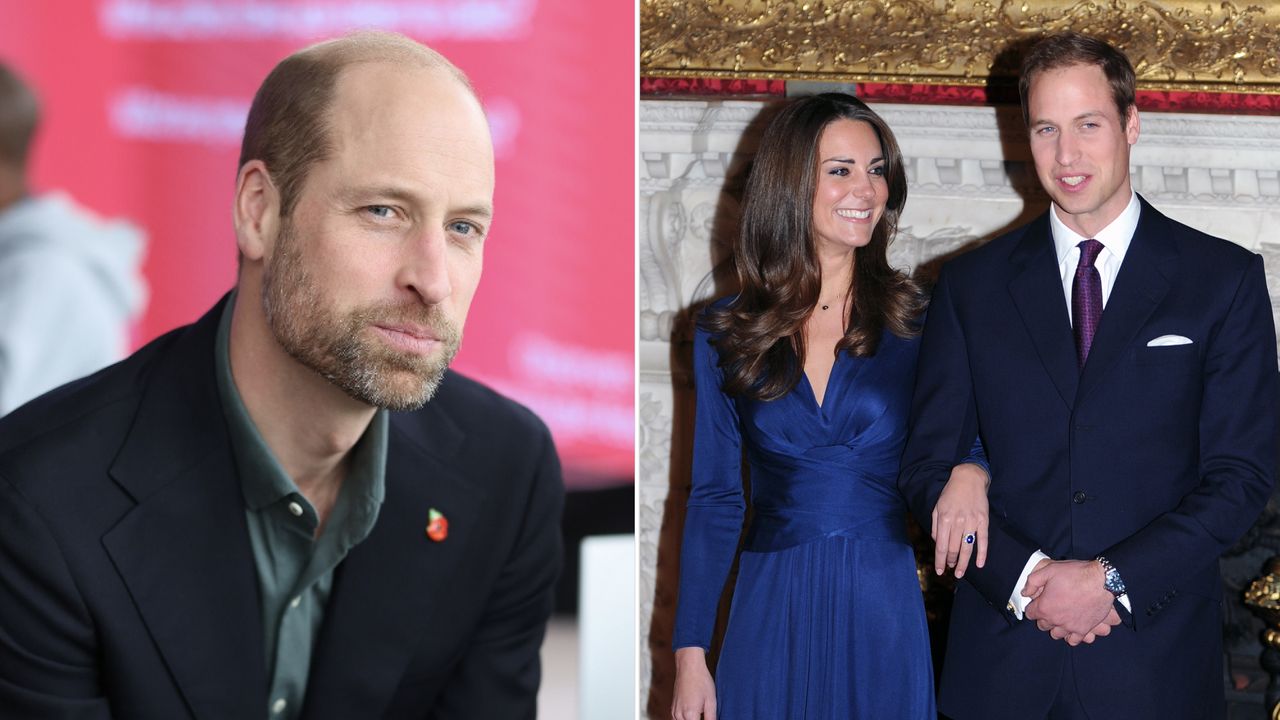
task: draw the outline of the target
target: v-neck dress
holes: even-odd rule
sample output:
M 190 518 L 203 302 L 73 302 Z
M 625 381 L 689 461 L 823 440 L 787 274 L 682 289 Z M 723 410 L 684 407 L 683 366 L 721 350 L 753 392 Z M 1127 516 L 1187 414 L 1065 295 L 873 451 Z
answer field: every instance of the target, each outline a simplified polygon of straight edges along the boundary
M 748 461 L 753 514 L 740 556 L 738 577 L 716 675 L 718 716 L 724 720 L 759 718 L 891 718 L 908 720 L 936 718 L 927 626 L 913 552 L 905 533 L 905 504 L 896 487 L 917 360 L 918 341 L 884 333 L 875 356 L 861 359 L 843 352 L 836 360 L 820 407 L 806 378 L 784 397 L 767 402 L 730 397 L 721 392 L 723 376 L 710 335 L 700 328 L 695 337 L 694 362 L 697 401 L 694 434 L 693 483 L 685 521 L 674 647 L 709 646 L 715 625 L 717 608 L 743 527 L 744 505 L 741 459 Z

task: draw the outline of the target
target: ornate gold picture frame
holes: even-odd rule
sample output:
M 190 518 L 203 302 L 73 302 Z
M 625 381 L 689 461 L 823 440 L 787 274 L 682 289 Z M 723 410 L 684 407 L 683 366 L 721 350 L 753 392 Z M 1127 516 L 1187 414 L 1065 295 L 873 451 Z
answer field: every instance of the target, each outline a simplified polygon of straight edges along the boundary
M 946 0 L 640 0 L 641 75 L 653 77 L 756 78 L 824 81 L 980 85 L 1017 74 L 1012 50 L 1043 32 L 1071 29 L 1103 37 L 1123 49 L 1134 63 L 1141 90 L 1280 94 L 1280 1 L 1190 0 L 1078 0 L 1072 3 L 1047 0 L 980 0 L 973 2 Z

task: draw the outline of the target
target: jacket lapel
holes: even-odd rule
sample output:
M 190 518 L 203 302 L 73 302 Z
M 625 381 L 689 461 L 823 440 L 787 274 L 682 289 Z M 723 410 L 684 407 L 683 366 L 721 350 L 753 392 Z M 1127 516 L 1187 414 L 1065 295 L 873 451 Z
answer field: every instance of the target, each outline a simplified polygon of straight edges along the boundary
M 229 445 L 214 377 L 214 336 L 224 301 L 173 340 L 174 346 L 160 356 L 125 444 L 111 469 L 111 475 L 138 504 L 102 541 L 125 583 L 150 634 L 194 716 L 203 719 L 262 716 L 266 707 L 265 661 L 253 557 L 247 534 L 243 500 Z
M 1045 369 L 1067 407 L 1072 408 L 1079 381 L 1079 371 L 1075 353 L 1075 345 L 1062 288 L 1047 212 L 1029 225 L 1021 240 L 1009 257 L 1015 268 L 1009 291 Z
M 303 716 L 308 720 L 379 716 L 399 686 L 411 657 L 433 625 L 450 622 L 437 610 L 442 597 L 450 593 L 449 579 L 457 575 L 464 550 L 471 542 L 484 542 L 478 530 L 482 500 L 457 469 L 454 457 L 465 438 L 449 417 L 449 411 L 435 402 L 413 415 L 393 415 L 386 473 L 386 495 L 376 523 L 367 540 L 354 547 L 338 568 L 312 664 Z M 427 538 L 428 513 L 433 507 L 448 519 L 448 536 L 440 542 Z M 424 414 L 429 435 L 418 428 Z
M 1178 264 L 1178 252 L 1171 237 L 1172 229 L 1167 218 L 1140 198 L 1142 208 L 1139 222 L 1100 320 L 1090 352 L 1080 380 L 1079 398 L 1083 399 L 1097 384 L 1126 348 L 1130 347 L 1133 339 L 1168 292 Z

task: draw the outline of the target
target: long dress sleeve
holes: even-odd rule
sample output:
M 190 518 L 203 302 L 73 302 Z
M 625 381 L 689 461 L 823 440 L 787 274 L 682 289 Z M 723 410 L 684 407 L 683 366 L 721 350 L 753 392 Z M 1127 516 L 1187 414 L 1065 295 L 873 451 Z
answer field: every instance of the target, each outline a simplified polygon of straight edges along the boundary
M 958 464 L 969 463 L 979 465 L 990 477 L 990 467 L 986 456 L 984 447 L 980 436 L 974 438 L 975 439 L 967 456 L 960 460 Z
M 718 365 L 718 354 L 707 331 L 697 328 L 694 344 L 694 371 L 696 398 L 691 490 L 685 522 L 680 565 L 679 594 L 673 648 L 696 646 L 709 649 L 716 619 L 717 606 L 732 563 L 742 526 L 745 506 L 741 470 L 741 433 L 738 413 L 733 400 L 721 391 L 723 375 Z

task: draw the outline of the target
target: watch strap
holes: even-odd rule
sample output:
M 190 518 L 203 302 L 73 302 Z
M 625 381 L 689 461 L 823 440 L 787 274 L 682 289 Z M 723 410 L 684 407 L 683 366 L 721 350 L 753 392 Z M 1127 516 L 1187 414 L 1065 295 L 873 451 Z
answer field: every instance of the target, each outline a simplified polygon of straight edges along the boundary
M 1098 556 L 1096 559 L 1104 569 L 1104 587 L 1117 598 L 1126 594 L 1126 587 L 1121 577 L 1119 572 L 1111 562 L 1103 556 Z

